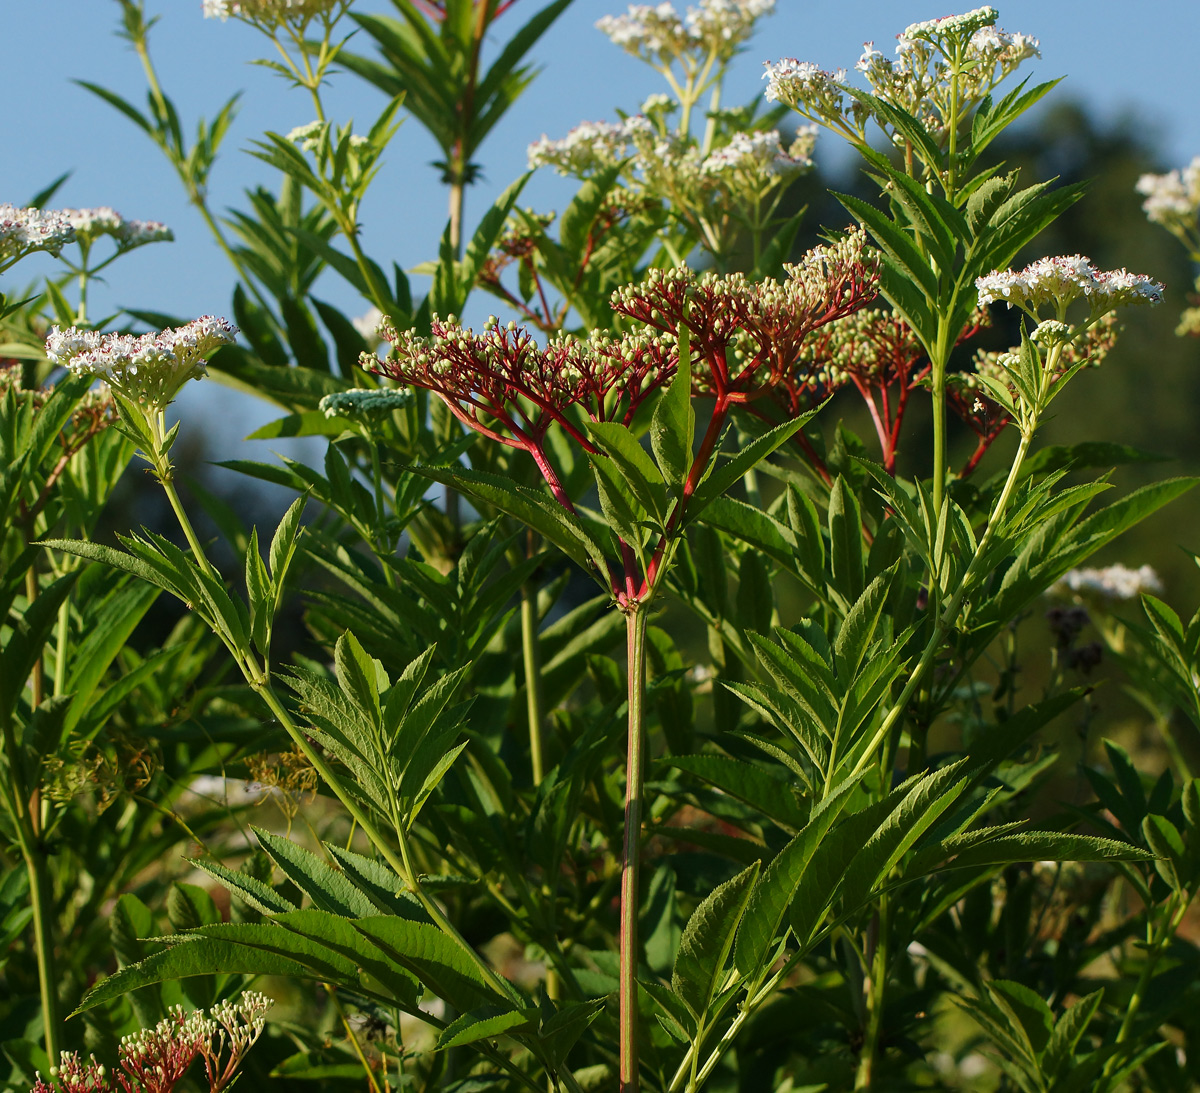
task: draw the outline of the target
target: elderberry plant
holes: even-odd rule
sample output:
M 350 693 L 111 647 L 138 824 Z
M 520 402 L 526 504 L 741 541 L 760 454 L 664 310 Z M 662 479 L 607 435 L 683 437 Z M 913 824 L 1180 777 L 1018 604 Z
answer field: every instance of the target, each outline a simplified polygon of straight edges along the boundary
M 998 28 L 993 7 L 907 26 L 891 61 L 869 43 L 852 78 L 792 59 L 767 64 L 766 108 L 728 109 L 723 85 L 771 0 L 632 5 L 597 28 L 661 74 L 671 94 L 531 147 L 529 160 L 580 180 L 562 215 L 519 209 L 520 178 L 469 228 L 465 200 L 487 134 L 534 76 L 524 58 L 570 0 L 544 5 L 483 61 L 485 41 L 512 23 L 517 0 L 392 0 L 388 16 L 355 2 L 206 3 L 195 12 L 261 38 L 313 121 L 252 143 L 254 157 L 283 176 L 217 223 L 206 190 L 234 100 L 188 140 L 151 62 L 143 4 L 120 0 L 122 24 L 150 83 L 146 112 L 92 84 L 165 152 L 240 276 L 228 320 L 140 318 L 145 334 L 87 315 L 92 245 L 107 233 L 119 255 L 166 231 L 94 210 L 7 209 L 0 233 L 0 270 L 32 250 L 82 249 L 39 301 L 6 308 L 5 331 L 32 366 L 6 369 L 0 436 L 14 469 L 3 478 L 6 645 L 0 659 L 4 834 L 26 868 L 0 887 L 0 921 L 39 983 L 41 1037 L 12 1048 L 13 1081 L 63 1089 L 107 1089 L 110 1075 L 71 1050 L 123 1036 L 120 1088 L 171 1089 L 200 1055 L 214 1091 L 269 1054 L 253 1080 L 429 1090 L 961 1089 L 975 1074 L 1025 1090 L 1186 1089 L 1200 1064 L 1186 916 L 1200 887 L 1200 791 L 1171 719 L 1200 726 L 1197 618 L 1184 625 L 1146 572 L 1084 567 L 1093 554 L 1194 484 L 1169 478 L 1099 505 L 1118 446 L 1038 447 L 1051 403 L 1110 353 L 1124 310 L 1161 300 L 1158 281 L 1072 256 L 1036 258 L 1039 233 L 1085 194 L 997 166 L 987 148 L 1054 85 L 1004 87 L 1040 44 Z M 225 505 L 181 487 L 176 446 L 196 425 L 166 416 L 184 383 L 212 374 L 260 394 L 285 413 L 256 435 L 322 437 L 324 461 L 226 464 L 297 495 L 267 542 Z M 437 139 L 450 216 L 422 301 L 403 270 L 376 260 L 361 211 L 408 113 Z M 1057 740 L 1112 730 L 1091 685 L 1116 662 L 1167 741 L 1171 767 L 1153 780 L 1112 740 L 1066 802 L 1053 776 Z M 818 245 L 789 261 L 801 214 L 783 214 L 790 181 L 812 169 L 817 128 L 847 139 L 865 161 L 869 185 Z M 282 833 L 230 803 L 196 814 L 182 798 L 200 775 L 316 788 Z M 102 539 L 95 530 L 106 495 L 134 453 L 150 466 L 175 525 Z M 365 79 L 388 100 L 366 132 L 326 116 L 327 81 Z M 289 1017 L 246 1058 L 264 1023 L 226 1000 L 258 978 L 292 999 Z M 126 642 L 160 593 L 186 613 L 169 641 L 144 653 Z M 878 452 L 830 419 L 844 388 L 865 400 Z M 1048 592 L 1046 672 L 1035 677 L 1019 639 Z M 320 276 L 339 277 L 371 318 L 352 319 L 314 294 Z M 160 734 L 159 769 L 134 785 L 126 745 Z M 192 846 L 170 889 L 147 865 L 185 836 Z M 500 301 L 503 315 L 469 326 L 477 289 Z M 1139 595 L 1149 627 L 1117 615 L 1118 596 Z M 106 839 L 89 857 L 57 849 L 62 840 Z M 61 983 L 56 971 L 78 938 L 88 949 Z M 109 912 L 116 960 L 94 937 Z M 932 418 L 930 452 L 913 418 Z

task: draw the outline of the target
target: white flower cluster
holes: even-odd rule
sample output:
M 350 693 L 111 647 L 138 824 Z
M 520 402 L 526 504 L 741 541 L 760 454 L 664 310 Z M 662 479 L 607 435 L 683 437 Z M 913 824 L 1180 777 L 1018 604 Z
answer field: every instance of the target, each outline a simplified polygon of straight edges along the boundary
M 807 126 L 798 131 L 796 140 L 787 151 L 783 149 L 778 131 L 736 132 L 729 144 L 712 152 L 703 162 L 701 169 L 706 175 L 721 176 L 738 174 L 751 175 L 756 178 L 777 177 L 789 177 L 812 167 L 811 152 L 816 138 L 816 126 Z
M 1131 600 L 1145 593 L 1156 593 L 1162 591 L 1162 582 L 1153 568 L 1146 564 L 1134 570 L 1121 564 L 1116 564 L 1103 568 L 1087 568 L 1073 569 L 1066 574 L 1048 590 L 1048 594 L 1063 596 L 1072 593 L 1112 600 Z
M 584 176 L 619 162 L 627 153 L 630 133 L 628 123 L 601 122 L 582 122 L 560 140 L 553 140 L 546 135 L 529 146 L 527 151 L 528 165 L 531 170 L 546 166 L 554 167 L 561 175 Z
M 83 209 L 63 208 L 62 213 L 70 220 L 78 240 L 89 246 L 103 235 L 111 236 L 121 250 L 129 250 L 148 243 L 160 241 L 171 241 L 175 238 L 170 228 L 162 222 L 127 219 L 109 206 Z
M 984 6 L 966 13 L 913 23 L 908 26 L 900 37 L 908 39 L 922 38 L 933 39 L 974 32 L 982 28 L 994 25 L 998 17 L 998 11 L 992 6 Z
M 64 245 L 75 240 L 75 229 L 66 214 L 60 211 L 45 211 L 34 208 L 19 208 L 10 204 L 0 204 L 0 268 L 5 268 L 31 252 L 46 250 L 57 256 Z
M 844 99 L 846 71 L 841 68 L 832 73 L 821 70 L 812 62 L 801 62 L 793 58 L 786 58 L 774 63 L 764 62 L 764 80 L 768 81 L 764 97 L 770 102 L 777 102 L 793 107 L 803 104 L 810 107 L 818 116 L 830 116 L 835 113 L 840 114 Z
M 603 17 L 595 24 L 612 42 L 634 55 L 653 64 L 667 64 L 691 51 L 728 58 L 751 36 L 756 20 L 775 11 L 775 0 L 700 0 L 699 7 L 689 7 L 682 18 L 671 2 L 655 4 L 630 4 L 627 14 Z
M 868 41 L 855 67 L 865 77 L 872 93 L 920 119 L 931 135 L 940 140 L 952 114 L 956 124 L 1025 60 L 1040 55 L 1038 40 L 1027 35 L 1010 33 L 995 26 L 996 10 L 987 6 L 965 14 L 911 24 L 897 38 L 897 60 L 889 60 Z M 847 97 L 846 71 L 824 72 L 812 63 L 788 59 L 766 65 L 767 99 L 793 107 L 804 115 L 844 131 L 848 126 L 865 140 L 865 125 L 872 113 L 867 105 Z M 950 93 L 951 55 L 959 59 L 955 92 Z M 891 134 L 890 121 L 880 116 L 877 124 Z
M 118 395 L 159 411 L 163 410 L 186 380 L 202 378 L 206 373 L 205 359 L 222 346 L 234 342 L 238 329 L 222 317 L 204 316 L 182 327 L 142 335 L 104 334 L 72 327 L 65 330 L 53 326 L 46 340 L 46 352 L 49 360 L 74 372 L 102 377 Z
M 1136 185 L 1137 192 L 1145 196 L 1142 207 L 1150 221 L 1170 226 L 1177 221 L 1193 219 L 1200 208 L 1200 156 L 1196 156 L 1183 170 L 1175 169 L 1160 175 L 1147 173 L 1141 176 Z
M 303 25 L 313 18 L 331 13 L 347 0 L 203 0 L 203 13 L 205 18 L 217 18 L 223 21 L 231 17 L 239 18 L 266 28 L 274 27 L 289 23 Z
M 1083 255 L 1041 258 L 1020 271 L 995 271 L 976 280 L 980 306 L 1000 301 L 1036 314 L 1039 308 L 1050 305 L 1063 309 L 1076 300 L 1086 298 L 1094 315 L 1099 315 L 1128 304 L 1155 304 L 1161 302 L 1164 286 L 1148 277 L 1130 273 L 1124 269 L 1101 272 Z

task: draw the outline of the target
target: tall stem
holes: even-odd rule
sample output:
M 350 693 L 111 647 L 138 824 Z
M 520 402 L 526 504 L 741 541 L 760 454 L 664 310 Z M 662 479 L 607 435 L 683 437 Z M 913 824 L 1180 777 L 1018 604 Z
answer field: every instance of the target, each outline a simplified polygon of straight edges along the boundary
M 882 1029 L 888 962 L 888 898 L 886 894 L 880 897 L 879 909 L 872 925 L 876 933 L 874 947 L 868 971 L 866 1025 L 854 1090 L 870 1090 L 872 1086 L 874 1066 L 878 1053 Z
M 521 591 L 521 624 L 532 776 L 534 786 L 540 785 L 544 777 L 543 734 L 544 718 L 541 673 L 541 654 L 538 634 L 537 585 L 531 581 L 523 585 Z
M 53 898 L 44 855 L 40 846 L 40 839 L 36 832 L 30 832 L 32 838 L 23 850 L 29 883 L 30 897 L 41 1000 L 44 1048 L 52 1066 L 57 1066 L 60 1050 L 58 1004 L 58 980 L 55 957 L 55 940 L 53 934 Z M 30 822 L 35 823 L 36 819 L 30 816 Z
M 638 961 L 638 901 L 645 751 L 643 704 L 645 685 L 645 646 L 646 612 L 643 605 L 635 603 L 627 610 L 628 706 L 626 792 L 620 915 L 619 1024 L 620 1093 L 635 1093 L 639 1090 L 637 965 Z

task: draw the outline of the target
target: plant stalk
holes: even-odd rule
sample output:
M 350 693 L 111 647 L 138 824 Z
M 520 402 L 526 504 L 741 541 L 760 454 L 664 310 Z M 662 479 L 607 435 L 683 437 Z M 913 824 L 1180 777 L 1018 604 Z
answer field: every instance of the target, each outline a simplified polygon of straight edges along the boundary
M 866 1027 L 854 1086 L 855 1090 L 868 1090 L 872 1088 L 874 1068 L 881 1040 L 888 962 L 888 897 L 885 893 L 880 898 L 879 909 L 872 925 L 875 932 L 875 942 L 868 973 Z
M 541 672 L 542 664 L 538 632 L 537 587 L 531 582 L 527 582 L 521 589 L 521 626 L 532 776 L 533 786 L 539 786 L 544 777 L 544 717 Z
M 621 894 L 619 974 L 619 1029 L 620 1093 L 639 1093 L 637 968 L 638 960 L 638 900 L 645 755 L 645 735 L 643 721 L 643 707 L 645 684 L 645 635 L 647 618 L 644 606 L 634 602 L 626 612 L 628 681 L 627 775 Z
M 40 839 L 35 829 L 26 833 L 23 850 L 30 890 L 30 899 L 41 1000 L 44 1048 L 52 1066 L 57 1066 L 60 1052 L 58 1002 L 58 978 L 55 959 L 53 929 L 53 899 L 44 854 L 39 847 Z M 31 825 L 37 821 L 31 816 L 26 818 Z

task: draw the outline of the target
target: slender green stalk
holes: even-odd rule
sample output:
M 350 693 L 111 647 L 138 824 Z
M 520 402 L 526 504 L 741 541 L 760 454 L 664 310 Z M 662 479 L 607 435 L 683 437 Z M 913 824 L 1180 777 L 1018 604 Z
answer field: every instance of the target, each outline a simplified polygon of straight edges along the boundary
M 881 1040 L 888 965 L 888 897 L 886 893 L 880 897 L 879 910 L 872 925 L 876 935 L 874 949 L 870 959 L 869 976 L 866 993 L 867 1019 L 855 1082 L 854 1090 L 871 1090 L 874 1070 Z
M 538 635 L 537 586 L 528 581 L 521 589 L 521 624 L 532 776 L 534 786 L 540 785 L 544 777 L 544 755 L 543 751 L 544 723 L 540 643 Z
M 59 607 L 56 630 L 56 640 L 55 665 L 52 694 L 56 697 L 61 696 L 66 691 L 66 676 L 67 648 L 69 640 L 69 628 L 70 606 L 68 597 Z
M 33 838 L 30 844 L 22 847 L 29 883 L 35 947 L 40 989 L 44 1047 L 52 1065 L 57 1065 L 60 1051 L 60 1020 L 58 1010 L 58 979 L 55 956 L 55 940 L 53 934 L 53 897 L 45 859 L 36 830 L 25 833 Z
M 1167 914 L 1161 919 L 1148 942 L 1146 955 L 1142 969 L 1128 1004 L 1116 1037 L 1116 1043 L 1123 1043 L 1128 1039 L 1135 1019 L 1145 998 L 1152 978 L 1162 954 L 1175 935 L 1191 903 L 1191 897 L 1186 893 L 1177 892 L 1172 894 Z M 1115 1053 L 1107 1060 L 1103 1073 L 1105 1077 L 1109 1076 L 1122 1060 L 1121 1053 Z
M 643 722 L 646 613 L 644 605 L 634 603 L 627 612 L 628 708 L 626 794 L 621 894 L 619 976 L 619 1031 L 620 1093 L 636 1093 L 639 1089 L 638 1052 L 638 992 L 637 988 L 638 938 L 638 901 L 645 756 L 645 732 Z

